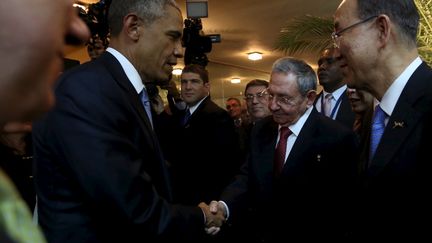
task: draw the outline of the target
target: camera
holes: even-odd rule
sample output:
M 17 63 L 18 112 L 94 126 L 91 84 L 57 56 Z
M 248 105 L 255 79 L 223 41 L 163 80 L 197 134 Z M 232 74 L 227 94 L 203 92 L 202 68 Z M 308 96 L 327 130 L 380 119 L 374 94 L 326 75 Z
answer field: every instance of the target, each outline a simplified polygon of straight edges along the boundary
M 191 64 L 198 64 L 205 67 L 208 63 L 207 57 L 205 53 L 209 53 L 212 49 L 212 40 L 209 36 L 201 35 L 202 30 L 202 26 L 201 19 L 197 18 L 189 18 L 184 20 L 183 40 L 182 38 L 183 46 L 186 48 L 185 51 L 184 61 L 186 65 Z

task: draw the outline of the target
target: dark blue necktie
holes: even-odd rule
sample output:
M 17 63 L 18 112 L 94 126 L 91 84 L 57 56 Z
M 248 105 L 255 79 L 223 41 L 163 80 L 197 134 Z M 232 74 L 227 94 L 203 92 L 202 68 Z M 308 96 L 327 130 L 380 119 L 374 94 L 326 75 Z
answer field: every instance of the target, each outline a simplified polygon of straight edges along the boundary
M 152 127 L 153 127 L 152 118 L 151 107 L 151 103 L 148 96 L 147 92 L 144 87 L 144 89 L 140 92 L 139 96 L 142 103 L 144 107 Z
M 377 105 L 374 113 L 371 131 L 370 152 L 370 161 L 371 161 L 375 153 L 381 138 L 384 132 L 385 128 L 385 119 L 387 115 L 386 114 L 381 108 L 379 105 Z
M 182 124 L 183 124 L 184 127 L 186 125 L 191 115 L 189 107 L 188 109 L 187 107 L 183 118 Z

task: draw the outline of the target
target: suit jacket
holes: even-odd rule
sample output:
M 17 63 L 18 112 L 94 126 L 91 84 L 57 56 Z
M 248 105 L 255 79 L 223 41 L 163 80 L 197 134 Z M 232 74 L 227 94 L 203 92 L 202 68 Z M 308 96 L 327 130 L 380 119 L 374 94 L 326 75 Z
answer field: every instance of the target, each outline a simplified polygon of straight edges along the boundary
M 183 126 L 184 115 L 185 111 L 175 114 L 171 119 L 172 124 L 166 128 L 171 132 L 164 134 L 169 136 L 160 139 L 165 148 L 166 156 L 171 165 L 171 169 L 173 177 L 174 198 L 176 202 L 192 205 L 196 205 L 203 201 L 208 203 L 212 200 L 217 199 L 222 191 L 229 183 L 238 172 L 240 167 L 240 157 L 241 153 L 233 121 L 227 112 L 218 106 L 208 96 L 201 103 L 189 118 L 187 123 Z
M 408 237 L 410 240 L 430 238 L 430 224 L 424 224 L 431 216 L 425 212 L 430 212 L 431 201 L 427 191 L 431 190 L 431 182 L 430 149 L 429 145 L 431 136 L 430 122 L 432 102 L 432 70 L 423 62 L 412 75 L 403 90 L 389 119 L 374 157 L 366 170 L 362 186 L 363 192 L 362 198 L 364 199 L 361 214 L 368 223 L 359 225 L 359 234 L 366 238 L 401 239 Z
M 341 96 L 341 102 L 338 110 L 336 114 L 335 120 L 339 122 L 344 125 L 350 129 L 354 128 L 353 127 L 354 122 L 355 118 L 355 114 L 352 110 L 352 109 L 347 95 L 345 91 Z M 314 107 L 316 108 L 315 104 L 316 104 L 323 94 L 322 90 L 317 96 L 314 103 Z
M 73 69 L 63 74 L 55 90 L 57 103 L 53 111 L 49 112 L 43 119 L 35 124 L 33 129 L 35 152 L 35 176 L 38 198 L 39 223 L 49 242 L 118 242 L 153 241 L 164 238 L 168 235 L 182 236 L 203 228 L 203 215 L 199 207 L 185 207 L 170 204 L 172 194 L 167 171 L 157 140 L 137 93 L 128 79 L 119 62 L 109 53 L 105 53 L 100 58 Z
M 259 122 L 254 126 L 251 136 L 251 148 L 247 163 L 242 167 L 242 172 L 230 186 L 223 193 L 222 200 L 226 202 L 230 210 L 234 225 L 237 212 L 249 205 L 254 216 L 253 225 L 257 225 L 257 229 L 248 231 L 252 233 L 260 232 L 256 238 L 271 242 L 281 238 L 306 241 L 311 240 L 335 239 L 343 236 L 347 229 L 342 228 L 348 224 L 345 218 L 347 206 L 351 206 L 351 195 L 355 173 L 357 140 L 353 132 L 334 121 L 320 114 L 314 108 L 303 127 L 287 159 L 279 179 L 273 179 L 273 160 L 278 132 L 278 125 L 269 117 Z M 280 220 L 274 220 L 277 216 Z M 328 221 L 337 222 L 332 224 Z

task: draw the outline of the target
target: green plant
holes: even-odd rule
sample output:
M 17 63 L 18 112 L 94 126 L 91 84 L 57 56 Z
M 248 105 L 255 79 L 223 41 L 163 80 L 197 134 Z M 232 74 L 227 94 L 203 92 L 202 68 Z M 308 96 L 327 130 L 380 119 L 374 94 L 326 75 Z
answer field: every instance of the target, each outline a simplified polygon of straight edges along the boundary
M 286 26 L 282 28 L 275 44 L 276 49 L 291 55 L 305 52 L 314 53 L 318 53 L 326 47 L 332 44 L 332 41 L 330 37 L 333 30 L 333 20 L 329 18 L 323 18 L 307 15 L 306 16 L 295 18 L 292 21 L 288 22 Z
M 332 44 L 330 36 L 333 31 L 333 20 L 330 18 L 324 18 L 308 15 L 295 18 L 292 21 L 288 22 L 286 26 L 282 28 L 275 44 L 275 49 L 282 51 L 290 55 L 298 54 L 306 52 L 318 55 L 320 51 Z M 420 16 L 420 24 L 417 38 L 418 40 L 418 48 L 420 56 L 430 65 L 432 65 L 432 0 L 415 0 Z
M 423 59 L 430 65 L 432 64 L 432 7 L 432 0 L 415 0 L 420 16 L 420 24 L 418 33 L 417 38 L 418 40 L 419 52 Z

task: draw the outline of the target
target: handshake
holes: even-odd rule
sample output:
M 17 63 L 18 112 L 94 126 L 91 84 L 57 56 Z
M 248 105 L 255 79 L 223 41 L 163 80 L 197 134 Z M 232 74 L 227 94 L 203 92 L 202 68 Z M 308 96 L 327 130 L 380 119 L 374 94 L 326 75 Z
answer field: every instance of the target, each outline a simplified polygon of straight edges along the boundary
M 226 222 L 227 218 L 227 209 L 224 203 L 215 201 L 211 201 L 211 202 L 208 206 L 206 203 L 202 202 L 198 205 L 202 210 L 205 216 L 205 230 L 207 234 L 211 235 L 215 235 L 220 231 L 220 227 Z

